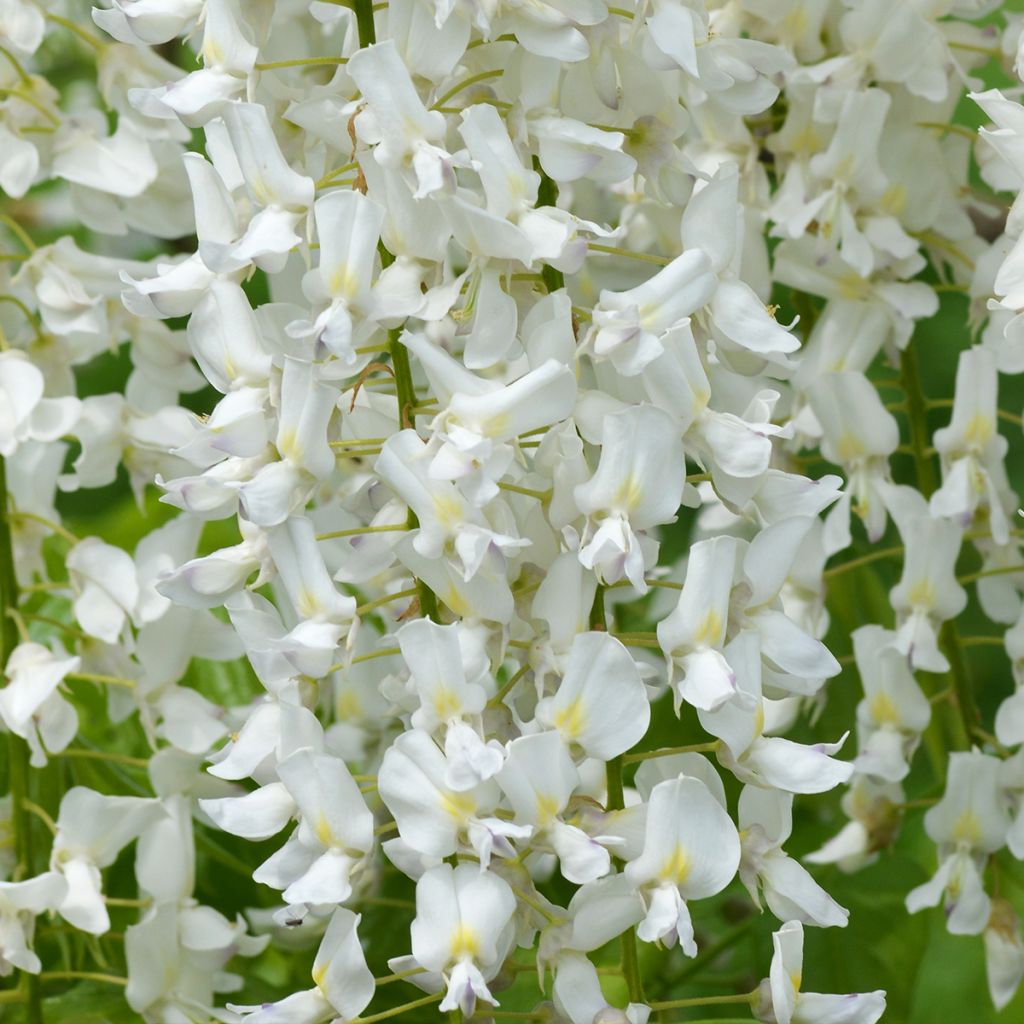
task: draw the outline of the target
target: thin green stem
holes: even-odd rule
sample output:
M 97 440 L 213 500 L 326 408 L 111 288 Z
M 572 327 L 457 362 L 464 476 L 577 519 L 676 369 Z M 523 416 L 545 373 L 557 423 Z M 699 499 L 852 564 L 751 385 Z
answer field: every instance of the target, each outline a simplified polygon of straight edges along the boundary
M 844 573 L 873 563 L 877 561 L 902 555 L 905 550 L 904 545 L 896 545 L 891 547 L 877 550 L 856 558 L 848 560 L 825 570 L 822 578 L 829 579 Z
M 1002 60 L 1005 56 L 1001 50 L 995 47 L 988 47 L 976 44 L 951 40 L 946 44 L 951 48 L 984 55 L 997 60 Z
M 33 96 L 17 89 L 0 88 L 0 96 L 9 96 L 15 98 L 32 107 L 45 118 L 49 121 L 51 125 L 55 128 L 59 127 L 61 123 L 60 119 L 42 103 Z M 28 130 L 28 128 L 22 128 L 23 132 Z
M 469 77 L 456 85 L 438 99 L 433 106 L 434 109 L 444 106 L 449 100 L 462 91 L 481 81 L 490 79 L 500 77 L 504 74 L 504 69 L 500 68 L 477 73 Z
M 316 181 L 315 186 L 317 188 L 327 187 L 344 174 L 357 169 L 359 165 L 357 161 L 353 161 L 333 169 Z
M 142 909 L 147 908 L 153 904 L 151 899 L 103 896 L 104 902 L 107 906 L 136 909 Z
M 553 494 L 552 490 L 541 491 L 501 481 L 498 481 L 498 487 L 508 492 L 521 494 L 533 498 L 544 503 L 548 502 Z
M 6 302 L 15 306 L 22 312 L 33 328 L 36 335 L 37 339 L 42 340 L 44 336 L 40 322 L 37 315 L 20 299 L 12 294 L 0 294 L 0 302 Z
M 1007 422 L 1019 427 L 1024 427 L 1024 417 L 1000 408 L 997 411 L 997 417 Z M 931 399 L 926 402 L 926 406 L 930 409 L 937 408 L 952 408 L 955 404 L 954 399 L 947 398 L 945 399 Z
M 21 610 L 17 613 L 21 618 L 30 622 L 40 622 L 60 629 L 77 640 L 84 642 L 91 642 L 93 639 L 83 632 L 68 624 L 50 616 L 35 612 L 30 612 Z
M 908 810 L 926 808 L 933 806 L 938 802 L 939 798 L 922 798 L 896 803 L 891 806 L 900 810 Z
M 562 920 L 558 916 L 554 914 L 531 896 L 519 888 L 509 883 L 510 887 L 517 898 L 545 918 L 550 922 L 554 922 Z
M 683 590 L 683 584 L 674 581 L 654 579 L 644 579 L 645 584 L 650 587 L 677 590 Z M 621 580 L 613 583 L 605 585 L 605 589 L 616 589 L 620 588 L 633 587 L 633 583 L 628 580 Z
M 31 88 L 31 81 L 30 77 L 20 62 L 10 50 L 3 46 L 0 46 L 0 53 L 12 66 L 16 72 L 23 86 Z
M 26 799 L 22 801 L 24 808 L 40 820 L 47 828 L 51 835 L 56 835 L 57 831 L 57 827 L 52 817 L 40 806 L 33 801 Z
M 655 649 L 661 649 L 656 633 L 645 633 L 641 632 L 631 633 L 623 633 L 615 632 L 610 634 L 627 646 L 634 646 L 645 647 Z
M 422 967 L 418 967 L 396 972 L 379 978 L 374 978 L 374 984 L 378 987 L 390 984 L 425 972 L 426 969 Z
M 12 733 L 7 733 L 11 805 L 11 822 L 15 857 L 14 880 L 35 875 L 33 840 L 28 812 L 29 766 L 29 748 L 25 741 Z M 13 650 L 18 645 L 18 629 L 10 613 L 18 608 L 18 587 L 15 570 L 6 478 L 6 462 L 0 455 L 0 667 L 5 666 Z M 43 1024 L 41 993 L 38 980 L 34 975 L 25 974 L 26 1021 L 30 1024 Z
M 722 1005 L 747 1003 L 752 1005 L 758 994 L 758 989 L 751 992 L 734 995 L 689 998 L 649 1003 L 651 1010 L 662 1010 L 704 1006 L 709 1005 Z
M 69 748 L 54 756 L 62 758 L 74 758 L 103 761 L 135 768 L 147 769 L 150 763 L 143 758 L 103 751 L 97 751 L 78 748 Z
M 666 266 L 673 261 L 670 258 L 629 250 L 623 248 L 588 242 L 588 251 L 618 256 L 661 266 Z
M 442 1000 L 444 996 L 444 991 L 432 994 L 380 1013 L 353 1018 L 349 1022 L 349 1024 L 371 1024 L 397 1016 L 408 1011 L 433 1004 Z
M 408 532 L 408 524 L 385 525 L 362 527 L 328 532 L 315 535 L 318 541 L 372 534 L 391 532 Z
M 21 589 L 22 593 L 52 593 L 58 591 L 63 591 L 69 589 L 69 583 L 66 581 L 42 581 L 34 583 L 26 584 Z
M 128 688 L 134 688 L 137 684 L 135 680 L 103 674 L 82 672 L 77 672 L 73 673 L 68 673 L 64 678 L 68 681 L 84 681 L 104 685 Z
M 49 12 L 44 11 L 45 18 L 50 21 L 65 28 L 90 47 L 98 51 L 102 51 L 107 47 L 105 42 L 65 17 Z
M 713 752 L 718 749 L 720 741 L 716 740 L 703 743 L 672 747 L 649 751 L 642 751 L 624 755 L 623 762 L 629 764 L 685 753 L 695 753 Z
M 385 437 L 349 439 L 330 441 L 329 446 L 333 448 L 365 448 L 382 445 L 389 439 Z M 377 351 L 379 346 L 372 346 L 372 351 Z
M 363 615 L 370 611 L 395 601 L 418 596 L 418 588 L 414 587 L 389 594 L 377 599 L 371 601 L 357 607 L 356 612 L 359 615 Z
M 27 252 L 31 253 L 36 250 L 36 246 L 31 237 L 15 218 L 7 214 L 0 213 L 0 223 L 6 226 L 15 236 L 23 246 Z
M 926 121 L 920 121 L 915 123 L 917 127 L 932 129 L 943 134 L 951 133 L 959 135 L 970 140 L 972 143 L 977 141 L 978 137 L 978 132 L 963 125 L 949 123 Z
M 415 910 L 415 905 L 414 901 L 395 898 L 372 896 L 360 897 L 360 901 L 369 905 L 387 907 L 406 910 Z
M 64 971 L 46 971 L 38 975 L 39 981 L 64 980 L 88 980 L 120 986 L 126 986 L 128 982 L 127 978 L 104 973 L 83 971 L 68 970 Z
M 960 576 L 957 579 L 960 584 L 969 584 L 981 579 L 1003 575 L 1014 574 L 1024 572 L 1024 564 L 1016 564 L 1008 566 L 1003 566 L 991 568 Z
M 336 458 L 341 459 L 350 458 L 354 459 L 372 457 L 380 454 L 380 447 L 361 449 L 351 449 L 339 450 L 335 452 Z
M 401 653 L 399 648 L 396 647 L 392 648 L 388 648 L 356 656 L 352 658 L 350 664 L 356 664 L 379 658 L 397 655 Z
M 996 636 L 983 636 L 979 635 L 975 636 L 960 637 L 960 643 L 961 647 L 981 646 L 995 646 L 1001 648 L 1005 648 L 1005 641 L 1004 637 Z
M 34 522 L 44 526 L 53 533 L 63 538 L 73 545 L 79 544 L 80 540 L 76 535 L 58 523 L 35 513 L 20 511 L 10 512 L 10 519 Z
M 519 668 L 488 702 L 488 707 L 496 707 L 500 706 L 511 691 L 530 669 L 531 665 L 528 662 Z
M 924 244 L 940 251 L 957 260 L 973 272 L 976 268 L 975 262 L 955 244 L 951 241 L 933 231 L 927 230 L 918 232 L 908 232 L 912 236 Z
M 254 65 L 255 69 L 261 71 L 300 67 L 313 67 L 336 66 L 344 65 L 348 62 L 348 58 L 340 57 L 309 57 L 257 63 Z

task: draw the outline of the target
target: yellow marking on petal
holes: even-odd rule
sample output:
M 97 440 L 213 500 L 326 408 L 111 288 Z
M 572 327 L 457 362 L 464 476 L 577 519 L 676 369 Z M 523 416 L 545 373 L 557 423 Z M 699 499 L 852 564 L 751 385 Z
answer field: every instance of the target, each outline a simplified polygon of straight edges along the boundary
M 327 285 L 330 294 L 348 299 L 355 295 L 358 283 L 356 276 L 347 265 L 342 264 L 329 275 Z
M 869 714 L 877 725 L 897 725 L 900 720 L 900 714 L 895 704 L 887 693 L 881 692 L 874 695 L 868 703 Z
M 893 216 L 899 216 L 903 211 L 905 207 L 907 199 L 907 188 L 903 185 L 898 183 L 889 186 L 883 194 L 881 201 L 881 207 L 887 213 Z
M 476 930 L 464 924 L 460 924 L 455 930 L 451 939 L 451 955 L 452 959 L 473 958 L 478 956 L 480 949 L 480 937 Z
M 672 853 L 663 863 L 659 873 L 659 878 L 663 881 L 678 885 L 684 883 L 689 874 L 691 869 L 690 860 L 682 846 L 677 843 Z
M 463 517 L 463 511 L 460 502 L 454 497 L 444 494 L 433 496 L 433 508 L 435 516 L 444 527 L 450 528 L 461 522 Z
M 314 831 L 318 840 L 323 846 L 328 847 L 334 845 L 334 837 L 328 820 L 325 815 L 321 814 L 317 818 Z
M 711 647 L 716 646 L 721 642 L 724 623 L 721 617 L 716 610 L 710 610 L 706 614 L 700 624 L 694 637 L 694 646 L 703 647 Z
M 297 610 L 302 618 L 306 619 L 315 617 L 321 610 L 320 602 L 315 594 L 303 587 L 298 595 L 297 606 Z
M 795 133 L 791 141 L 791 147 L 795 154 L 807 154 L 816 152 L 820 150 L 822 146 L 822 139 L 818 132 L 814 130 L 813 126 L 808 126 Z
M 204 65 L 207 69 L 220 64 L 224 61 L 224 53 L 214 38 L 207 37 L 204 41 L 202 48 L 202 56 Z
M 322 985 L 327 973 L 328 967 L 328 963 L 324 963 L 318 967 L 314 967 L 312 974 L 312 978 L 314 983 L 317 988 L 322 988 Z
M 972 845 L 976 845 L 981 838 L 982 828 L 980 820 L 973 810 L 967 809 L 959 816 L 953 826 L 952 833 L 954 840 Z
M 761 736 L 763 732 L 765 724 L 765 714 L 763 702 L 760 702 L 755 712 L 754 731 L 755 738 Z
M 795 991 L 799 993 L 802 983 L 802 972 L 798 971 L 790 972 L 790 979 Z
M 294 429 L 286 428 L 280 432 L 276 446 L 281 456 L 294 462 L 301 462 L 302 454 L 302 448 L 299 442 L 297 433 Z
M 454 819 L 461 822 L 471 815 L 476 809 L 476 804 L 472 797 L 468 794 L 442 790 L 440 796 L 443 809 Z
M 933 586 L 929 580 L 925 579 L 916 582 L 909 589 L 907 599 L 910 606 L 918 608 L 932 608 L 935 602 L 935 594 Z
M 538 819 L 541 825 L 547 825 L 555 818 L 560 808 L 559 801 L 552 796 L 538 793 L 536 799 Z
M 975 414 L 968 423 L 964 432 L 965 444 L 970 447 L 982 448 L 986 446 L 993 436 L 995 429 L 995 424 L 991 417 L 984 414 Z
M 790 10 L 783 19 L 780 34 L 788 34 L 792 37 L 797 37 L 803 35 L 807 30 L 809 26 L 809 19 L 806 11 L 801 5 Z
M 458 617 L 464 617 L 468 615 L 471 609 L 468 603 L 453 584 L 446 590 L 439 595 L 444 604 Z
M 254 197 L 260 205 L 264 206 L 271 205 L 272 199 L 269 187 L 260 175 L 254 173 L 252 180 L 248 182 L 249 187 Z
M 836 181 L 843 181 L 849 176 L 854 166 L 853 155 L 847 155 L 839 162 L 831 176 Z
M 837 454 L 842 462 L 851 462 L 863 456 L 864 452 L 863 444 L 859 438 L 849 432 L 844 432 L 838 440 L 837 447 Z
M 360 694 L 353 690 L 345 690 L 338 694 L 336 705 L 336 715 L 338 719 L 343 720 L 357 719 L 362 716 L 363 710 Z
M 486 423 L 485 432 L 488 437 L 494 438 L 506 434 L 511 421 L 511 417 L 509 413 L 505 412 L 494 416 Z
M 554 719 L 554 727 L 566 737 L 571 740 L 577 738 L 584 729 L 586 722 L 586 713 L 581 700 L 577 697 L 555 712 Z
M 643 494 L 642 482 L 635 476 L 631 474 L 620 486 L 613 497 L 612 506 L 626 511 L 634 509 L 641 501 Z
M 866 298 L 869 294 L 870 287 L 867 281 L 855 272 L 851 271 L 842 275 L 838 281 L 841 297 L 850 300 L 858 300 Z
M 432 702 L 437 717 L 443 721 L 447 720 L 458 715 L 461 710 L 461 702 L 457 695 L 447 687 L 443 686 L 434 694 Z

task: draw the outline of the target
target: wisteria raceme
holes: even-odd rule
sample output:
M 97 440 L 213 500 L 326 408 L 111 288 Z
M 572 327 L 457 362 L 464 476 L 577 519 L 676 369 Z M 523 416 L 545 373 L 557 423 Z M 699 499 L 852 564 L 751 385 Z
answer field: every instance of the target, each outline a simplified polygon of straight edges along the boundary
M 769 1024 L 993 1023 L 1024 1015 L 1024 525 L 1018 520 L 1024 356 L 1024 9 L 1011 0 L 569 0 L 512 3 L 334 0 L 0 0 L 0 538 L 0 714 L 6 755 L 0 777 L 0 1015 L 11 1020 L 255 1024 L 502 1019 L 597 1024 L 753 1019 Z

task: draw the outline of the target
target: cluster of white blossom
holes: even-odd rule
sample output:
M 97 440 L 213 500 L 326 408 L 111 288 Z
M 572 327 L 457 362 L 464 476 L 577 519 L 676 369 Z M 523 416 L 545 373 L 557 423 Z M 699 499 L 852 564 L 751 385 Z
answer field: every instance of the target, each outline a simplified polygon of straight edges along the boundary
M 98 938 L 127 907 L 121 978 L 130 1010 L 153 1024 L 205 1021 L 287 1024 L 381 1020 L 419 1009 L 499 1019 L 503 990 L 532 988 L 537 1018 L 574 1024 L 645 1024 L 652 1011 L 732 1001 L 766 1024 L 875 1024 L 886 1009 L 884 992 L 825 996 L 801 988 L 803 928 L 845 927 L 849 915 L 787 850 L 795 797 L 843 787 L 848 825 L 805 861 L 856 871 L 894 843 L 904 816 L 921 806 L 939 869 L 905 898 L 910 913 L 943 902 L 951 933 L 984 936 L 992 1000 L 1005 1006 L 1024 977 L 1021 925 L 987 867 L 1001 849 L 1024 861 L 1024 539 L 1004 461 L 1022 420 L 998 408 L 998 376 L 1024 373 L 1024 199 L 1024 117 L 1008 75 L 1024 71 L 1023 18 L 988 0 L 539 0 L 105 0 L 97 5 L 0 0 L 0 187 L 11 200 L 0 270 L 0 590 L 9 797 L 0 803 L 0 974 L 21 971 L 19 987 L 0 994 L 41 1020 L 41 984 L 105 976 L 41 961 L 34 944 L 37 917 Z M 751 991 L 706 999 L 649 999 L 646 946 L 698 956 L 705 909 L 734 882 L 778 920 L 769 976 Z M 816 724 L 842 662 L 825 646 L 829 593 L 886 559 L 903 568 L 877 624 L 866 607 L 849 656 L 863 686 L 854 744 Z M 127 481 L 141 506 L 152 492 L 177 513 L 128 550 L 63 525 L 58 495 Z M 253 909 L 236 917 L 196 899 L 196 842 L 219 832 L 272 845 L 246 865 Z M 260 956 L 270 942 L 312 964 L 308 987 L 256 1006 L 231 1001 L 244 986 L 231 958 Z M 360 911 L 391 899 L 415 908 L 410 929 L 375 979 L 360 941 Z M 1018 688 L 983 722 L 969 659 L 971 644 L 1005 645 Z M 191 682 L 193 662 L 247 663 L 259 695 L 226 707 Z M 944 291 L 968 296 L 971 317 L 946 350 L 921 352 L 914 325 L 936 314 Z M 79 397 L 84 366 L 117 349 L 131 358 L 125 387 Z M 146 758 L 96 748 L 84 738 L 86 713 L 145 739 Z M 49 761 L 111 766 L 105 786 L 39 787 Z M 953 399 L 924 396 L 920 368 L 960 353 Z M 909 801 L 902 786 L 921 745 L 945 794 Z M 111 896 L 104 874 L 133 843 L 136 892 Z M 70 50 L 95 63 L 95 79 L 62 87 L 57 56 Z M 962 637 L 968 585 L 996 633 Z M 977 133 L 952 121 L 968 93 L 990 125 Z M 1008 94 L 984 89 L 979 68 L 1002 64 Z M 380 984 L 395 981 L 411 996 L 380 1011 Z M 604 968 L 592 954 L 616 941 L 622 968 Z

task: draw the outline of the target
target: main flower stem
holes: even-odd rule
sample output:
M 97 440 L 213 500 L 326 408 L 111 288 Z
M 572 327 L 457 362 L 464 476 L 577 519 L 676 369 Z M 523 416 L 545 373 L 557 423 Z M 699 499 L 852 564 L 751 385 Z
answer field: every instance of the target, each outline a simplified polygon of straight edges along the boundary
M 366 47 L 376 42 L 372 0 L 355 0 L 352 4 L 356 19 L 358 36 L 360 48 Z
M 910 428 L 910 444 L 913 454 L 918 488 L 925 498 L 930 498 L 937 488 L 937 480 L 933 463 L 928 454 L 927 402 L 922 391 L 916 353 L 911 339 L 901 354 L 900 379 L 907 403 L 907 411 Z M 970 748 L 971 729 L 978 721 L 966 665 L 953 621 L 947 622 L 942 628 L 941 639 L 950 667 L 950 679 L 956 695 L 957 717 L 950 722 L 951 739 L 956 749 L 965 750 Z
M 407 422 L 407 415 L 416 403 L 416 398 L 408 352 L 406 348 L 399 339 L 399 328 L 389 332 L 389 345 L 396 384 L 399 413 L 399 424 L 402 429 L 413 424 Z M 424 581 L 417 577 L 416 584 L 421 613 L 424 617 L 438 621 L 438 607 L 436 595 Z M 406 530 L 418 529 L 419 524 L 418 519 L 413 509 L 408 508 Z M 382 254 L 387 251 L 381 247 Z
M 557 185 L 544 171 L 538 158 L 534 156 L 533 161 L 534 170 L 540 175 L 536 207 L 553 207 L 557 205 L 558 191 Z M 564 287 L 564 273 L 545 263 L 540 271 L 543 281 L 549 293 L 557 291 Z
M 925 498 L 929 498 L 936 489 L 937 484 L 933 463 L 926 453 L 928 445 L 927 406 L 922 392 L 916 353 L 911 339 L 901 354 L 900 365 L 900 381 L 907 400 L 907 409 L 910 428 L 910 445 L 912 450 L 918 487 Z
M 389 332 L 389 348 L 395 377 L 399 415 L 399 425 L 403 430 L 407 425 L 407 417 L 417 402 L 407 348 L 399 341 L 401 330 L 397 328 Z M 355 14 L 360 47 L 368 47 L 376 42 L 372 0 L 354 0 L 353 7 Z M 421 614 L 425 617 L 438 621 L 438 606 L 436 596 L 427 584 L 417 578 L 416 585 Z M 385 268 L 393 262 L 393 255 L 381 244 L 378 248 Z M 417 529 L 419 522 L 411 507 L 408 512 L 407 529 Z
M 7 737 L 10 777 L 11 813 L 16 858 L 15 877 L 33 877 L 34 863 L 31 824 L 26 804 L 28 797 L 29 750 L 26 741 L 9 732 Z M 18 643 L 18 632 L 12 612 L 17 610 L 18 590 L 15 572 L 5 461 L 0 456 L 0 666 L 6 665 L 11 653 Z M 23 978 L 27 1003 L 26 1018 L 29 1024 L 42 1024 L 43 1020 L 39 980 L 35 975 L 24 973 Z
M 636 932 L 631 926 L 621 934 L 622 966 L 630 1001 L 641 1004 L 644 1000 L 641 973 L 640 974 Z M 623 755 L 608 760 L 606 768 L 606 811 L 624 810 Z M 590 613 L 590 627 L 594 630 L 607 631 L 608 626 L 605 608 L 605 585 L 598 584 Z M 621 870 L 621 863 L 616 857 L 615 863 Z

